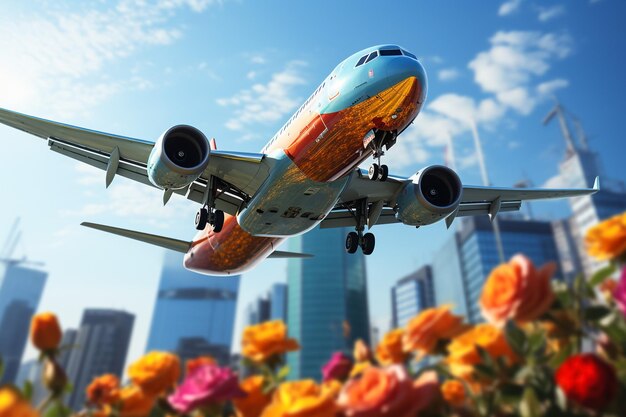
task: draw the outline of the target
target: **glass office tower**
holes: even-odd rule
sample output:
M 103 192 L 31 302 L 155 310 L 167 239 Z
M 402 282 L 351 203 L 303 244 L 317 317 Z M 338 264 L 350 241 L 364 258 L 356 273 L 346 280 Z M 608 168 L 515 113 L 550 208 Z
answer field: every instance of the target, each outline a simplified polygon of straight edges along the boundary
M 345 237 L 350 230 L 342 228 L 334 229 L 318 229 L 290 239 L 288 250 L 313 254 L 313 259 L 289 259 L 288 264 L 288 318 L 289 334 L 300 341 L 302 350 L 288 354 L 288 362 L 291 370 L 290 378 L 295 379 L 308 378 L 321 379 L 321 367 L 330 357 L 333 352 L 340 351 L 351 352 L 354 341 L 359 338 L 369 342 L 369 316 L 367 294 L 365 258 L 361 253 L 349 254 L 345 251 Z
M 410 319 L 422 311 L 435 305 L 435 298 L 432 271 L 430 265 L 425 265 L 413 273 L 399 280 L 391 289 L 392 315 L 392 328 L 404 327 Z
M 185 360 L 188 356 L 211 355 L 223 363 L 227 363 L 230 356 L 240 277 L 211 277 L 185 270 L 182 264 L 183 258 L 181 254 L 169 251 L 165 255 L 146 351 L 159 350 L 175 351 L 182 355 Z

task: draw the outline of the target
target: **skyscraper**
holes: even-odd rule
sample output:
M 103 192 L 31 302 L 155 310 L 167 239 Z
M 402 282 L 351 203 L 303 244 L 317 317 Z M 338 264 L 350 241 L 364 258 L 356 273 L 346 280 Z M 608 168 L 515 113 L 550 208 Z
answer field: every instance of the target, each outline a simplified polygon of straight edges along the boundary
M 287 293 L 288 289 L 287 285 L 282 283 L 274 283 L 271 288 L 269 293 L 270 307 L 270 320 L 281 320 L 287 324 L 287 303 L 288 297 Z
M 290 250 L 314 254 L 312 259 L 289 259 L 288 264 L 288 324 L 290 336 L 299 339 L 302 350 L 288 354 L 288 362 L 291 370 L 290 378 L 321 378 L 320 368 L 335 351 L 351 351 L 354 341 L 360 338 L 369 342 L 369 313 L 368 309 L 365 260 L 362 254 L 348 254 L 343 250 L 347 229 L 337 228 L 335 229 L 317 229 L 305 234 L 290 239 Z
M 240 277 L 213 277 L 201 275 L 184 269 L 182 265 L 182 254 L 168 251 L 165 255 L 146 351 L 157 350 L 176 351 L 186 360 L 191 351 L 196 356 L 200 354 L 214 355 L 218 352 L 227 352 L 215 358 L 223 362 L 227 361 L 231 348 Z
M 68 379 L 73 382 L 73 388 L 68 403 L 70 407 L 76 410 L 82 407 L 85 401 L 85 389 L 95 376 L 111 373 L 121 377 L 127 354 L 134 322 L 134 315 L 123 311 L 104 309 L 85 309 L 75 341 L 75 345 L 71 351 L 67 367 Z
M 47 277 L 46 272 L 28 267 L 18 261 L 9 261 L 6 268 L 0 287 L 0 356 L 4 359 L 5 369 L 1 383 L 9 383 L 14 382 L 18 372 L 23 353 L 28 337 L 28 331 L 33 314 L 37 310 Z
M 487 216 L 464 218 L 462 225 L 433 262 L 433 275 L 435 286 L 435 294 L 437 305 L 446 304 L 454 304 L 456 313 L 465 315 L 471 323 L 482 321 L 478 302 L 484 281 L 494 267 L 499 264 L 492 224 Z M 539 266 L 551 261 L 558 262 L 559 258 L 550 222 L 514 219 L 502 217 L 499 223 L 505 258 L 508 259 L 518 253 L 523 253 Z M 560 269 L 556 273 L 557 278 L 563 278 Z
M 410 319 L 423 310 L 435 306 L 435 301 L 434 286 L 433 281 L 432 270 L 429 265 L 425 265 L 413 273 L 399 280 L 391 289 L 392 315 L 392 324 L 393 328 L 404 327 Z

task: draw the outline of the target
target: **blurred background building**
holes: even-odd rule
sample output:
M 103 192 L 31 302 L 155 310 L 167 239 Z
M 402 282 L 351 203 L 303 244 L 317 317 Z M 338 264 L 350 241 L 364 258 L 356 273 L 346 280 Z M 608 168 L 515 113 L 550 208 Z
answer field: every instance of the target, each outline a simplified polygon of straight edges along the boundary
M 239 288 L 240 276 L 235 276 L 226 278 L 205 276 L 183 269 L 183 255 L 168 250 L 164 256 L 164 261 L 147 343 L 146 351 L 164 350 L 178 353 L 183 361 L 192 357 L 211 355 L 222 364 L 229 363 Z
M 287 285 L 282 283 L 274 283 L 265 296 L 260 296 L 249 304 L 246 309 L 246 322 L 249 326 L 271 320 L 281 320 L 287 324 Z
M 321 367 L 330 357 L 333 352 L 340 351 L 351 352 L 355 340 L 360 339 L 369 342 L 370 332 L 365 260 L 362 253 L 347 254 L 344 248 L 346 235 L 350 230 L 342 228 L 330 229 L 317 229 L 290 239 L 290 251 L 314 254 L 312 259 L 288 259 L 288 302 L 287 317 L 290 337 L 298 339 L 302 347 L 300 351 L 289 353 L 290 378 L 295 379 L 308 378 L 321 379 Z
M 432 269 L 429 265 L 425 265 L 413 273 L 399 280 L 391 289 L 392 323 L 392 328 L 404 327 L 410 319 L 425 309 L 435 306 L 435 299 Z
M 108 309 L 85 309 L 80 325 L 75 335 L 75 342 L 70 351 L 66 369 L 70 381 L 72 381 L 73 387 L 68 399 L 68 404 L 72 409 L 77 410 L 83 406 L 85 401 L 85 390 L 94 377 L 108 373 L 117 375 L 121 379 L 130 341 L 135 318 L 133 314 L 123 311 Z

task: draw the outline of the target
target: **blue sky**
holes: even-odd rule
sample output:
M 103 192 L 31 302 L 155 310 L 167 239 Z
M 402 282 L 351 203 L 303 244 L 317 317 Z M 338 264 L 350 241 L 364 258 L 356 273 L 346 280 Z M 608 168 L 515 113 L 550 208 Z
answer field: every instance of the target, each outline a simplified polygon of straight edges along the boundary
M 318 2 L 175 0 L 96 0 L 83 2 L 32 0 L 0 3 L 0 106 L 89 128 L 152 140 L 174 124 L 188 123 L 217 138 L 218 148 L 257 152 L 339 61 L 356 51 L 375 44 L 398 43 L 419 56 L 429 75 L 429 97 L 423 113 L 386 156 L 393 173 L 410 175 L 426 164 L 442 163 L 448 136 L 452 139 L 460 178 L 466 183 L 481 183 L 467 122 L 472 117 L 478 121 L 491 180 L 496 185 L 507 186 L 526 177 L 538 185 L 559 185 L 558 164 L 564 154 L 564 143 L 555 124 L 543 128 L 540 121 L 552 106 L 552 93 L 581 118 L 593 148 L 600 151 L 607 176 L 625 180 L 623 165 L 625 126 L 622 120 L 626 86 L 622 75 L 626 57 L 626 3 L 616 0 L 522 1 L 451 1 L 378 2 L 372 1 Z M 40 308 L 58 312 L 65 326 L 76 326 L 85 307 L 119 307 L 138 314 L 129 361 L 143 353 L 163 254 L 162 250 L 78 227 L 81 221 L 99 222 L 187 239 L 193 235 L 194 205 L 178 197 L 162 208 L 160 193 L 119 178 L 105 191 L 103 175 L 49 151 L 44 141 L 0 126 L 0 176 L 3 180 L 0 213 L 0 237 L 6 235 L 16 215 L 22 216 L 23 242 L 17 254 L 46 262 L 50 275 Z M 440 224 L 418 230 L 397 225 L 375 228 L 378 249 L 367 260 L 372 321 L 385 327 L 389 320 L 389 287 L 398 279 L 429 260 L 450 232 Z M 285 262 L 268 261 L 243 277 L 239 311 L 275 281 L 285 281 Z M 532 206 L 541 217 L 554 218 L 568 214 L 565 203 L 543 203 Z M 262 114 L 247 111 L 256 102 L 266 109 Z

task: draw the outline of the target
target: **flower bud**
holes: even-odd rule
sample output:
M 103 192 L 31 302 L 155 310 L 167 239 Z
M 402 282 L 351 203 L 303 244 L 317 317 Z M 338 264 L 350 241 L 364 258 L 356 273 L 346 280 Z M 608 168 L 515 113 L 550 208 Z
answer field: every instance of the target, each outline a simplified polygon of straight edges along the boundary
M 56 350 L 59 346 L 62 336 L 62 332 L 56 316 L 52 313 L 48 312 L 44 312 L 34 316 L 31 322 L 31 341 L 36 348 L 43 352 L 50 352 Z

